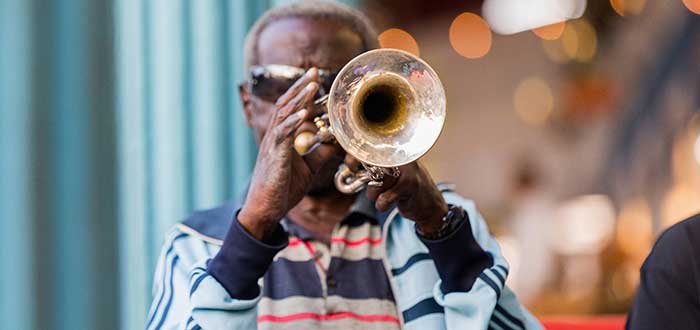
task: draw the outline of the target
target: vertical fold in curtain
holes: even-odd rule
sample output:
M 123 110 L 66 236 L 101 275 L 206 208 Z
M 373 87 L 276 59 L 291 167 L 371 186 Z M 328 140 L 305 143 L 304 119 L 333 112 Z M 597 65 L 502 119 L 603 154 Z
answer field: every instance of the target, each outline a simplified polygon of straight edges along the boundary
M 117 95 L 116 99 L 119 185 L 119 251 L 121 307 L 120 316 L 123 330 L 143 327 L 150 302 L 151 277 L 166 232 L 193 210 L 211 207 L 238 196 L 247 182 L 256 154 L 256 147 L 241 111 L 237 84 L 245 78 L 242 69 L 242 51 L 245 34 L 256 18 L 269 7 L 268 1 L 186 0 L 115 0 L 116 63 Z
M 32 301 L 34 292 L 31 279 L 33 271 L 31 262 L 33 253 L 31 234 L 32 230 L 30 200 L 30 150 L 32 143 L 30 131 L 30 75 L 32 46 L 31 41 L 32 32 L 30 19 L 31 3 L 23 1 L 0 0 L 0 44 L 3 49 L 0 53 L 0 175 L 2 183 L 0 187 L 0 258 L 4 266 L 0 276 L 0 320 L 16 329 L 33 329 Z
M 111 1 L 70 0 L 54 1 L 43 0 L 23 1 L 1 0 L 0 5 L 0 37 L 3 47 L 0 56 L 0 174 L 2 178 L 0 204 L 1 227 L 0 252 L 5 267 L 0 274 L 2 286 L 0 318 L 14 329 L 112 329 L 118 328 L 117 259 L 116 239 L 115 148 L 113 92 Z

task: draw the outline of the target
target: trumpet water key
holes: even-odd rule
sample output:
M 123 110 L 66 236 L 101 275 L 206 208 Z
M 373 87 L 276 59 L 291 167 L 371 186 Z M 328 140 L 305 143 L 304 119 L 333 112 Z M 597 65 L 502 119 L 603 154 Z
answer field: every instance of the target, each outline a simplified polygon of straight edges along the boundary
M 399 167 L 419 159 L 435 144 L 442 130 L 446 114 L 446 100 L 443 87 L 435 71 L 424 61 L 407 52 L 393 49 L 377 49 L 360 54 L 344 66 L 338 74 L 328 94 L 315 102 L 326 105 L 326 112 L 313 120 L 319 131 L 315 134 L 306 131 L 295 138 L 295 149 L 302 155 L 311 152 L 320 144 L 335 141 L 348 153 L 360 161 L 365 169 L 355 172 L 351 171 L 345 164 L 341 165 L 335 177 L 336 188 L 343 193 L 354 193 L 364 188 L 366 184 L 373 186 L 380 186 L 385 175 L 400 176 Z

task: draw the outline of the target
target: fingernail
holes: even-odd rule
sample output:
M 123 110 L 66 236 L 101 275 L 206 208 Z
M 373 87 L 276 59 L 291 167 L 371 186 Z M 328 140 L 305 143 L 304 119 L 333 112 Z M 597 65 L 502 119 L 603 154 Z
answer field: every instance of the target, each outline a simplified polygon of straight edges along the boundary
M 316 74 L 318 70 L 317 68 L 313 67 L 309 69 L 306 73 L 307 77 L 308 76 L 316 75 Z
M 293 120 L 297 120 L 303 118 L 307 115 L 308 111 L 308 110 L 304 108 L 290 115 L 290 116 Z
M 317 86 L 318 84 L 314 82 L 310 82 L 305 88 L 305 93 L 309 93 L 313 91 Z
M 306 108 L 299 110 L 297 113 L 299 118 L 305 118 L 308 113 L 308 110 Z

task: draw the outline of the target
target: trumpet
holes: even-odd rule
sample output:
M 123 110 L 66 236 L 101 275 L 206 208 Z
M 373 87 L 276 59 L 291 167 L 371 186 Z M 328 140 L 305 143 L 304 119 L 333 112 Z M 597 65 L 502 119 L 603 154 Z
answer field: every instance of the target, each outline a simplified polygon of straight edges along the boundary
M 318 105 L 327 107 L 322 115 L 313 119 L 318 129 L 316 133 L 304 132 L 295 137 L 294 146 L 299 154 L 304 155 L 311 152 L 322 143 L 338 143 L 348 153 L 360 161 L 363 170 L 354 172 L 345 164 L 341 164 L 335 176 L 335 186 L 342 193 L 350 194 L 358 192 L 366 186 L 381 186 L 384 177 L 388 175 L 396 177 L 400 175 L 399 167 L 419 159 L 435 144 L 443 128 L 446 115 L 446 99 L 443 86 L 434 70 L 425 62 L 412 54 L 394 49 L 377 49 L 360 54 L 345 65 L 338 74 L 328 94 L 314 102 Z

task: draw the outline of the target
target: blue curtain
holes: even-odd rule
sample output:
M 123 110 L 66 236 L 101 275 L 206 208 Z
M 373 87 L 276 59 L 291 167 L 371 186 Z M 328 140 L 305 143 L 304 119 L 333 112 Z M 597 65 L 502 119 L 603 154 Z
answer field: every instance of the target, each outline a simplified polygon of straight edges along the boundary
M 0 246 L 3 264 L 0 318 L 6 326 L 18 329 L 115 329 L 119 318 L 113 311 L 118 309 L 116 230 L 116 142 L 113 99 L 112 30 L 109 24 L 110 10 L 109 2 L 81 1 L 33 1 L 1 0 L 0 5 L 0 36 L 2 47 L 0 54 L 0 115 L 1 130 L 0 155 L 2 180 L 0 202 L 2 224 Z
M 13 329 L 143 329 L 150 299 L 151 277 L 165 232 L 194 209 L 211 207 L 237 195 L 246 181 L 253 164 L 256 151 L 250 131 L 246 128 L 239 104 L 236 85 L 242 78 L 242 46 L 245 33 L 254 20 L 271 5 L 268 1 L 184 0 L 0 0 L 0 219 L 0 257 L 4 266 L 0 276 L 0 320 Z
M 244 122 L 237 92 L 237 83 L 243 79 L 242 64 L 242 47 L 245 34 L 252 23 L 269 5 L 268 1 L 174 0 L 117 0 L 115 13 L 116 31 L 117 112 L 119 151 L 119 212 L 121 287 L 122 301 L 121 318 L 124 330 L 142 327 L 150 301 L 151 276 L 165 232 L 192 210 L 211 207 L 237 195 L 245 184 L 253 163 L 256 151 L 250 132 Z
M 34 292 L 32 284 L 32 258 L 33 252 L 31 240 L 31 210 L 29 206 L 30 185 L 29 170 L 30 163 L 29 148 L 31 144 L 29 111 L 30 97 L 30 80 L 28 74 L 30 67 L 29 56 L 32 48 L 30 36 L 32 32 L 28 15 L 31 9 L 26 2 L 0 0 L 0 76 L 0 177 L 2 181 L 0 185 L 0 259 L 3 265 L 3 270 L 0 274 L 0 320 L 19 329 L 29 329 L 33 328 L 31 309 Z

